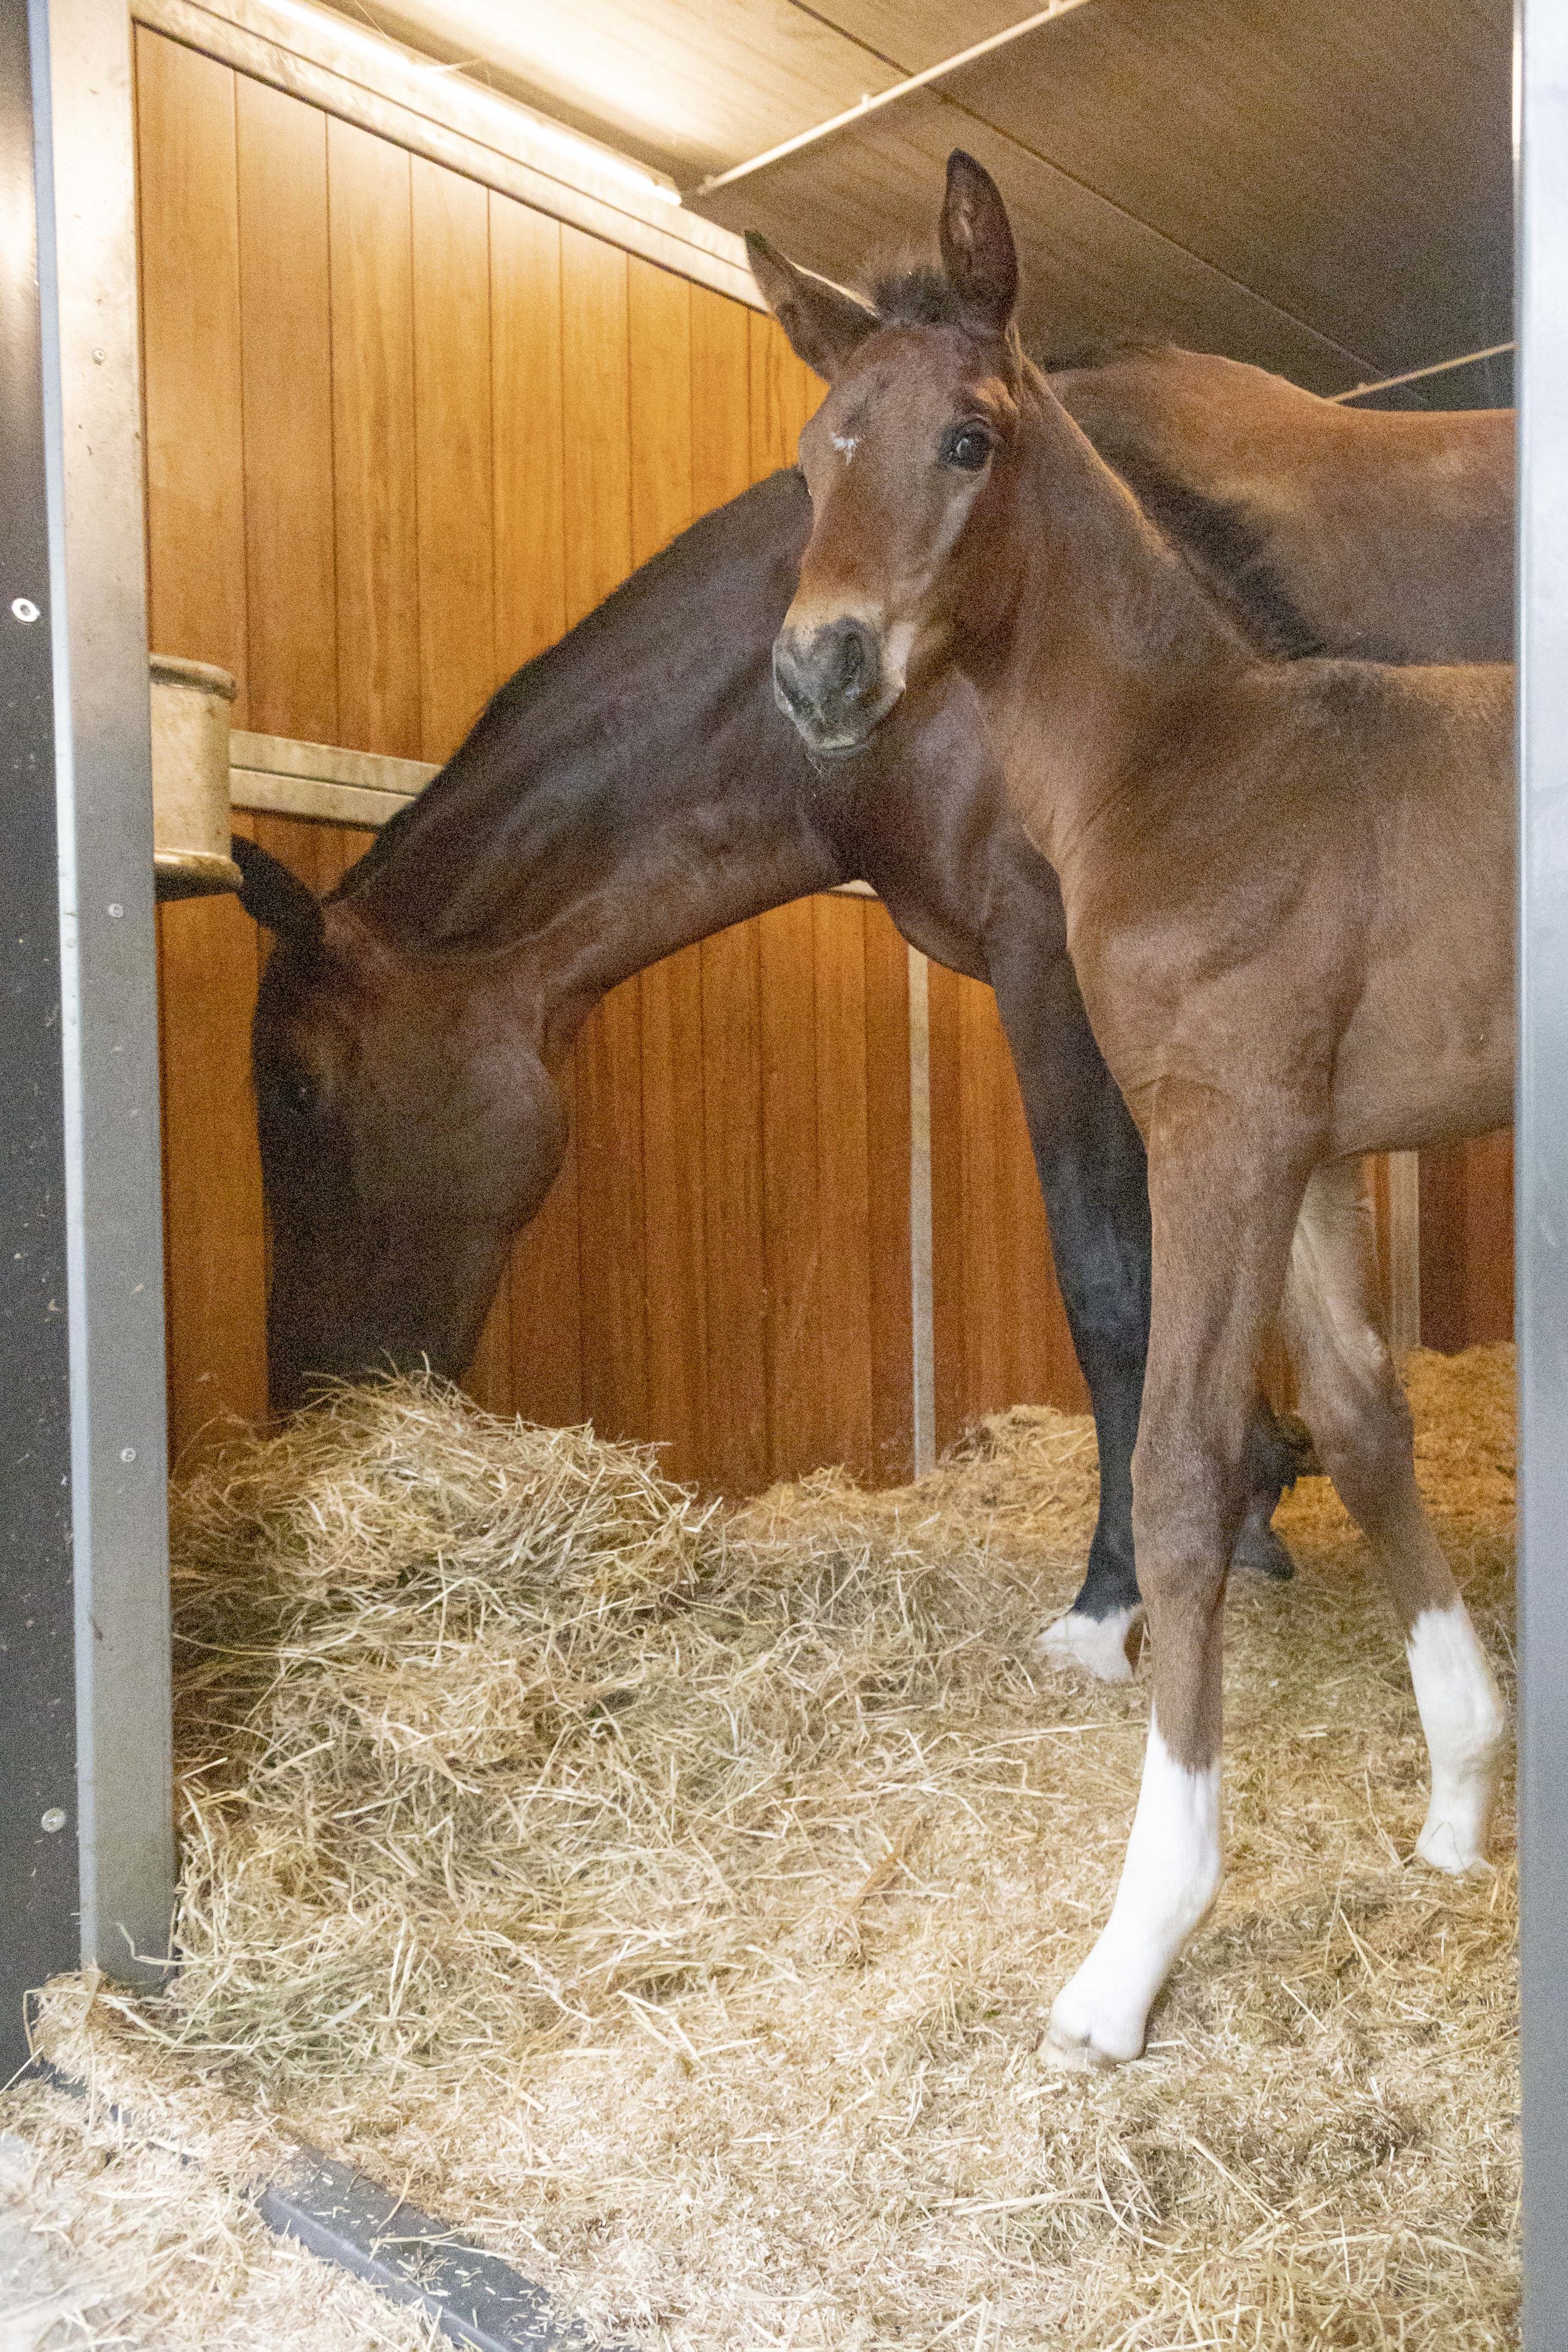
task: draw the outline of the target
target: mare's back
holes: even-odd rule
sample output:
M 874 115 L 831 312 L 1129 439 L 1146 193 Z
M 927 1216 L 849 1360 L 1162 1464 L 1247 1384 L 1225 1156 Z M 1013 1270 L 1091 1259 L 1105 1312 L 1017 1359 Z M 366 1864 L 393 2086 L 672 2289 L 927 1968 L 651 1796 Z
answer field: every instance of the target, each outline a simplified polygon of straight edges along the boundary
M 1290 657 L 1316 652 L 1403 663 L 1506 660 L 1512 649 L 1513 423 L 1510 412 L 1381 414 L 1328 402 L 1257 367 L 1168 347 L 1052 376 L 1052 389 L 1181 550 L 1205 583 L 1235 612 L 1264 650 Z

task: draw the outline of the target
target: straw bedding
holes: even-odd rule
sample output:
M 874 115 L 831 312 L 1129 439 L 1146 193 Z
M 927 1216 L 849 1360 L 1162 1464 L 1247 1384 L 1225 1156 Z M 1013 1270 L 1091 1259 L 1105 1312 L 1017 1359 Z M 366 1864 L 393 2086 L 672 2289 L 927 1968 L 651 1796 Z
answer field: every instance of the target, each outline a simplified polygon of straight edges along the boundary
M 616 2337 L 667 2347 L 1062 2347 L 1079 2352 L 1313 2346 L 1476 2352 L 1513 2340 L 1516 2166 L 1510 1821 L 1494 1876 L 1458 1886 L 1406 1863 L 1424 1810 L 1422 1746 L 1402 1657 L 1361 1548 L 1324 1481 L 1306 1481 L 1280 1515 L 1301 1570 L 1292 1587 L 1237 1583 L 1228 1605 L 1227 1889 L 1161 2007 L 1145 2060 L 1106 2079 L 1058 2075 L 1039 2054 L 1047 2003 L 1108 1908 L 1138 1780 L 1147 1690 L 1058 1680 L 1031 1661 L 1030 1635 L 1074 1590 L 1095 1500 L 1089 1424 L 1029 1409 L 985 1423 L 932 1477 L 884 1496 L 823 1474 L 731 1514 L 698 1506 L 633 1450 L 489 1421 L 447 1391 L 407 1383 L 361 1391 L 199 1474 L 179 1498 L 176 1532 L 185 1855 L 180 1979 L 158 2006 L 52 1995 L 42 2031 L 61 2059 L 119 2088 L 199 2080 L 241 2113 L 275 2115 L 496 2246 Z M 1506 1676 L 1512 1511 L 1511 1360 L 1501 1348 L 1409 1362 L 1424 1485 L 1488 1645 Z

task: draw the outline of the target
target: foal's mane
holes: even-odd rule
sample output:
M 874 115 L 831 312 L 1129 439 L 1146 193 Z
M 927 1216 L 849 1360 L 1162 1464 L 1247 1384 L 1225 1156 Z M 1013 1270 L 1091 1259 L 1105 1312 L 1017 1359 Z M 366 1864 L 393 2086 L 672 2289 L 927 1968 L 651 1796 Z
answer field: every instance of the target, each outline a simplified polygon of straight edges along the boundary
M 1269 559 L 1265 534 L 1241 503 L 1212 498 L 1164 466 L 1151 452 L 1129 440 L 1099 452 L 1127 484 L 1149 517 L 1211 598 L 1217 598 L 1263 655 L 1298 660 L 1331 650 L 1308 620 Z M 870 274 L 863 289 L 878 315 L 888 325 L 931 326 L 965 324 L 963 304 L 942 268 L 927 259 L 903 258 Z M 1153 338 L 1116 337 L 1093 341 L 1031 362 L 1045 375 L 1100 369 L 1172 347 Z

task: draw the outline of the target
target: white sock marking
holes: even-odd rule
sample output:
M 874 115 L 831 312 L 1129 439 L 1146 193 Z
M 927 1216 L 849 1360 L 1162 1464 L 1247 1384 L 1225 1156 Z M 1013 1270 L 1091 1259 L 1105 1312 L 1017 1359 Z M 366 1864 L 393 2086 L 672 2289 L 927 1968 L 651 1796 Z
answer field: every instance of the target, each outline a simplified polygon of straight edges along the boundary
M 1447 1608 L 1425 1610 L 1415 1622 L 1406 1643 L 1412 1681 L 1431 1760 L 1432 1793 L 1426 1821 L 1417 1843 L 1416 1853 L 1432 1866 L 1456 1874 L 1484 1866 L 1508 1717 L 1489 1665 L 1462 1601 Z
M 1079 1668 L 1105 1682 L 1127 1681 L 1133 1675 L 1129 1651 L 1130 1636 L 1144 1616 L 1142 1605 L 1114 1612 L 1098 1620 L 1072 1610 L 1042 1629 L 1032 1644 L 1033 1654 L 1038 1660 L 1058 1668 Z
M 1137 2057 L 1143 2046 L 1149 2011 L 1177 1956 L 1214 1904 L 1222 1872 L 1219 1763 L 1194 1771 L 1173 1758 L 1152 1716 L 1138 1805 L 1112 1913 L 1092 1952 L 1052 2007 L 1049 2039 L 1066 2061 L 1080 2067 L 1105 2065 Z

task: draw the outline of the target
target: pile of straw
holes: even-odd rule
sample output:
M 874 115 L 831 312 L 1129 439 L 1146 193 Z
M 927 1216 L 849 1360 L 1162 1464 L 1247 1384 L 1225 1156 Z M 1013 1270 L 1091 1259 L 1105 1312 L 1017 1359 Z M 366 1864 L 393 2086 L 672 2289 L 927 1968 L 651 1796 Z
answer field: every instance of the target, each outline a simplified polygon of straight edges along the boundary
M 1094 1506 L 1089 1425 L 1041 1410 L 998 1417 L 921 1485 L 876 1496 L 826 1474 L 728 1516 L 698 1506 L 635 1451 L 489 1421 L 447 1391 L 404 1383 L 359 1392 L 195 1477 L 176 1516 L 186 1857 L 178 1986 L 136 2029 L 507 2253 L 611 2333 L 687 2352 L 760 2346 L 1157 2352 L 1157 2347 L 1392 2347 L 1471 2352 L 1509 2341 L 1515 2305 L 1512 1899 L 1509 1867 L 1459 1887 L 1407 1863 L 1425 1802 L 1417 1720 L 1385 1609 L 1331 1491 L 1307 1481 L 1281 1517 L 1301 1567 L 1294 1586 L 1237 1585 L 1228 1611 L 1228 1887 L 1157 2015 L 1145 2061 L 1106 2079 L 1058 2075 L 1039 2053 L 1047 2008 L 1109 1906 L 1137 1782 L 1146 1693 L 1058 1680 L 1030 1661 L 1033 1632 L 1072 1594 Z M 1424 1482 L 1488 1643 L 1504 1670 L 1511 1507 L 1509 1352 L 1412 1360 Z

